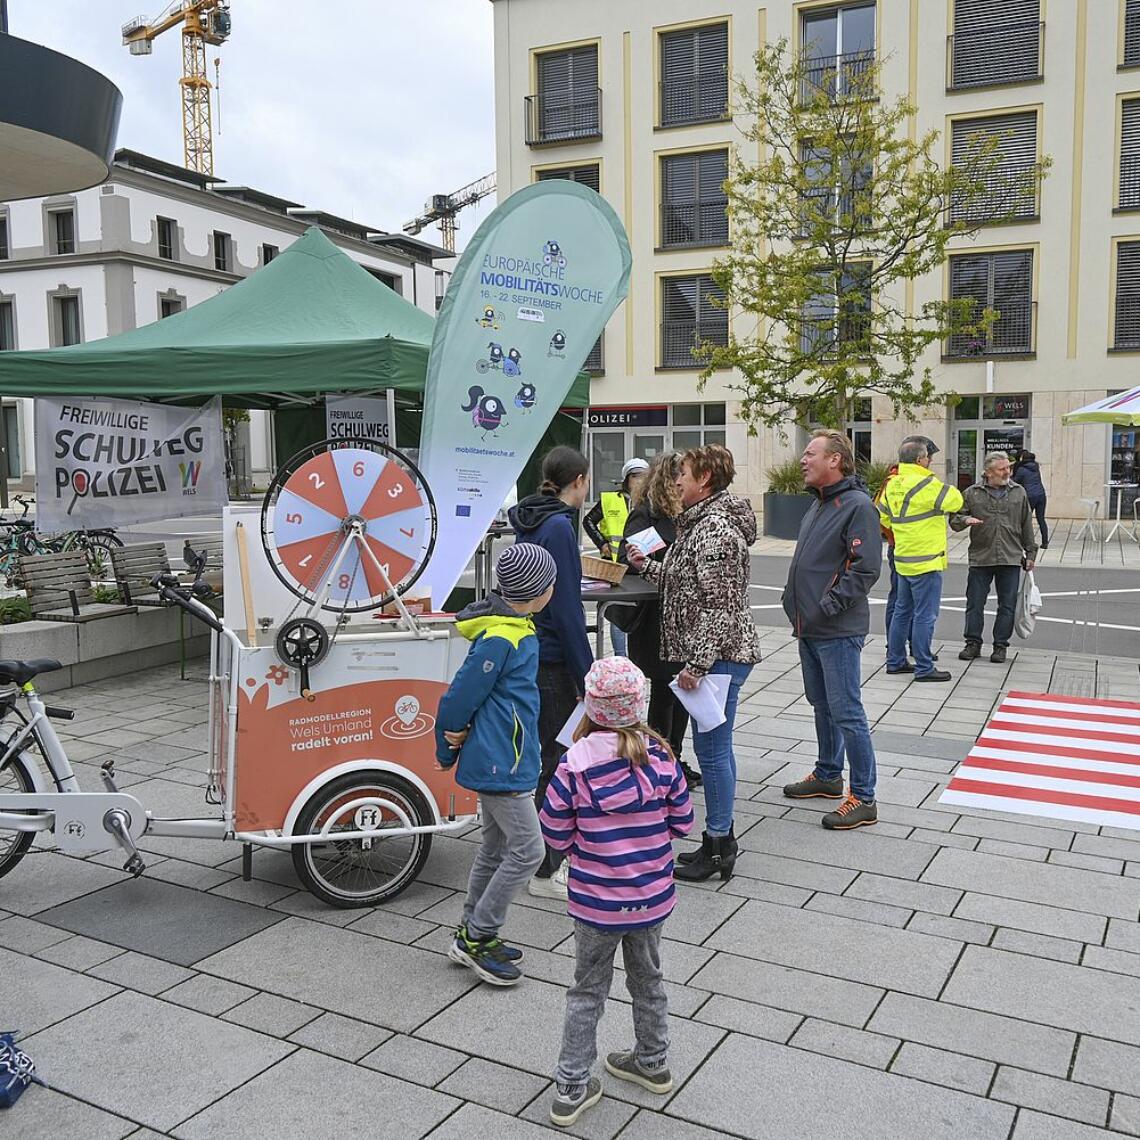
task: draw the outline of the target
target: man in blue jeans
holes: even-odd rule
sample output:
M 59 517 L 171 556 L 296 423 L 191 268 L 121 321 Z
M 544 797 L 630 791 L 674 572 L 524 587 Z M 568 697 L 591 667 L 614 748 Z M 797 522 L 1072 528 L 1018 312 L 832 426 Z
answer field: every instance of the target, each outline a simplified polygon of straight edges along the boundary
M 861 653 L 870 624 L 868 596 L 881 571 L 882 547 L 878 512 L 855 474 L 854 456 L 845 434 L 832 431 L 816 431 L 800 461 L 805 483 L 816 499 L 802 523 L 783 596 L 783 605 L 798 640 L 805 694 L 814 711 L 819 760 L 809 777 L 783 787 L 789 798 L 831 798 L 845 801 L 821 820 L 824 828 L 845 830 L 877 823 L 875 795 L 876 765 L 870 731 L 861 698 L 860 667 Z M 844 799 L 843 767 L 845 755 L 849 766 L 850 786 Z

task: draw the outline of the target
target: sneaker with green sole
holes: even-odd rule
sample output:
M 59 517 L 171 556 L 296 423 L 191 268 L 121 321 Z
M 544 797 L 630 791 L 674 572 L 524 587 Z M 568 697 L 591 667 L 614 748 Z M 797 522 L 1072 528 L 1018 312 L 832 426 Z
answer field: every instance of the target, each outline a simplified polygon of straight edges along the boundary
M 784 785 L 783 794 L 790 798 L 813 798 L 817 797 L 839 799 L 843 797 L 844 791 L 844 784 L 842 776 L 829 780 L 822 779 L 813 771 L 809 776 L 800 781 Z
M 557 1083 L 555 1087 L 555 1095 L 550 1108 L 550 1121 L 558 1127 L 568 1127 L 574 1124 L 583 1113 L 598 1102 L 602 1096 L 602 1086 L 599 1078 L 590 1077 L 586 1083 L 581 1085 L 568 1085 Z
M 490 949 L 499 951 L 500 955 L 509 961 L 514 962 L 521 960 L 524 956 L 522 950 L 507 943 L 496 935 L 486 940 Z M 468 933 L 465 924 L 460 924 L 456 929 L 455 935 L 456 939 L 468 939 Z M 469 941 L 479 941 L 473 939 Z
M 521 969 L 502 955 L 501 948 L 491 946 L 492 940 L 473 940 L 466 936 L 456 937 L 448 951 L 448 957 L 453 961 L 470 969 L 480 978 L 490 984 L 503 987 L 516 985 L 522 976 Z
M 612 1076 L 637 1084 L 651 1092 L 662 1095 L 672 1091 L 673 1085 L 670 1071 L 665 1063 L 652 1067 L 643 1066 L 637 1059 L 634 1051 L 621 1051 L 608 1054 L 605 1061 L 605 1068 Z

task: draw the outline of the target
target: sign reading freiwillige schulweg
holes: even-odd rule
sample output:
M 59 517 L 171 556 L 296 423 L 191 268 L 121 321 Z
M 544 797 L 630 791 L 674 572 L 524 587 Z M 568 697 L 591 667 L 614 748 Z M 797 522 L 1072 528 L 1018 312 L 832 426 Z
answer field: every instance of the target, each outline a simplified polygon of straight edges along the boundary
M 38 529 L 47 532 L 87 527 L 115 526 L 208 513 L 219 509 L 227 502 L 220 397 L 198 408 L 183 408 L 143 402 L 79 397 L 36 400 L 36 488 Z

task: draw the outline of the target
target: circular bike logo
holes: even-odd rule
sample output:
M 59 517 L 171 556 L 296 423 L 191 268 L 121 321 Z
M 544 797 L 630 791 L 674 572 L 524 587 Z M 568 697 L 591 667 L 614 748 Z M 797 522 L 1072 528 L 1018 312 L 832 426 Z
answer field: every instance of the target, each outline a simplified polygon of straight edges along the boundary
M 381 723 L 379 730 L 382 735 L 390 739 L 399 740 L 413 739 L 430 733 L 435 728 L 435 718 L 426 713 L 422 712 L 418 698 L 409 694 L 396 699 L 394 714 Z

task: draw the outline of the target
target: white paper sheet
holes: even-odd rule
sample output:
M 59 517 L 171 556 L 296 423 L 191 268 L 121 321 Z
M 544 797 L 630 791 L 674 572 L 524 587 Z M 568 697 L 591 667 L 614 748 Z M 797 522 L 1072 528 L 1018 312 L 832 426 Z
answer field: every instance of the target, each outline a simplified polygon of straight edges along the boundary
M 666 544 L 656 528 L 652 526 L 628 536 L 625 539 L 627 546 L 631 546 L 647 557 L 653 553 L 664 548 Z
M 702 678 L 701 682 L 695 690 L 683 690 L 675 678 L 669 685 L 695 723 L 697 730 L 701 732 L 709 732 L 726 721 L 725 707 L 730 687 L 731 677 L 725 674 L 709 674 Z
M 571 747 L 574 742 L 573 735 L 579 724 L 585 715 L 584 703 L 579 701 L 555 739 L 566 748 Z

